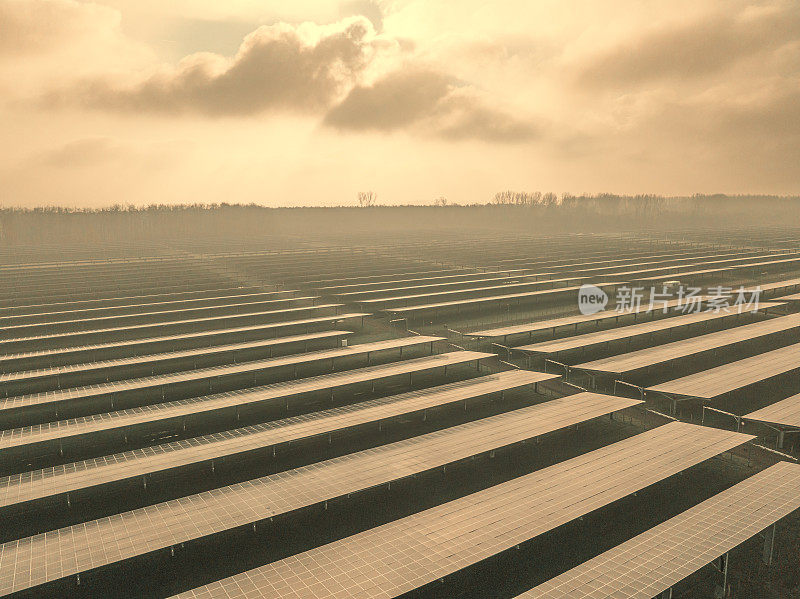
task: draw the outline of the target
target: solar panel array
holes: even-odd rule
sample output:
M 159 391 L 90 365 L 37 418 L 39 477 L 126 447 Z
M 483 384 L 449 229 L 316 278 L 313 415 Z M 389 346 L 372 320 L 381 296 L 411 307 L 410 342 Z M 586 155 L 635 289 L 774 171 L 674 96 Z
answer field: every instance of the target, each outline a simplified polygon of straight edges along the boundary
M 525 345 L 515 347 L 514 350 L 533 353 L 552 354 L 560 352 L 586 348 L 601 344 L 606 344 L 622 340 L 627 340 L 644 335 L 651 335 L 662 332 L 674 332 L 679 329 L 697 324 L 712 323 L 720 319 L 739 317 L 738 313 L 719 312 L 717 313 L 705 311 L 683 315 L 596 332 L 573 336 L 568 338 Z M 760 308 L 768 307 L 761 303 Z
M 314 413 L 318 416 L 348 412 L 358 407 L 371 408 L 390 404 L 396 409 L 401 407 L 411 412 L 425 407 L 444 404 L 483 394 L 496 392 L 558 378 L 556 375 L 535 372 L 514 370 L 457 382 L 439 388 L 435 394 L 426 389 L 369 401 L 360 404 Z M 139 424 L 152 422 L 161 415 L 161 421 L 176 417 L 174 411 L 170 412 L 168 406 L 147 406 L 147 407 L 102 414 L 0 432 L 0 449 L 33 445 L 50 441 L 61 442 L 70 436 L 83 436 L 115 429 L 132 427 Z M 380 369 L 366 368 L 372 381 L 380 378 Z M 347 371 L 350 378 L 344 383 L 340 378 L 334 385 L 348 384 L 359 371 Z M 319 378 L 330 384 L 335 376 L 327 375 Z M 185 414 L 198 414 L 199 410 L 193 410 Z M 306 385 L 311 381 L 304 379 L 301 385 Z M 411 360 L 404 365 L 416 364 Z M 159 414 L 159 407 L 164 409 Z
M 15 541 L 0 547 L 0 582 L 11 579 L 13 587 L 0 586 L 0 592 L 12 592 L 95 567 L 285 513 L 419 473 L 634 405 L 638 401 L 588 394 L 587 398 L 569 398 L 520 409 L 451 428 L 244 483 L 174 500 L 107 518 Z M 279 422 L 263 431 L 241 431 L 240 436 L 232 432 L 223 442 L 241 451 L 252 449 L 255 443 L 273 444 L 287 441 L 292 434 L 285 423 Z M 192 459 L 207 459 L 220 453 L 207 451 L 210 444 L 203 440 L 190 441 Z M 18 570 L 42 573 L 41 577 L 27 580 L 17 574 Z M 80 567 L 77 556 L 88 556 L 88 564 Z M 138 473 L 151 471 L 158 467 L 151 465 Z M 253 438 L 260 433 L 267 438 L 258 441 Z M 296 435 L 310 434 L 307 430 Z
M 631 599 L 650 599 L 669 589 L 688 575 L 716 559 L 800 507 L 800 465 L 781 462 L 724 491 L 634 538 L 520 595 L 516 599 L 587 599 L 601 597 L 623 597 Z
M 589 323 L 597 325 L 606 320 L 613 320 L 617 322 L 629 315 L 635 318 L 639 315 L 653 315 L 660 311 L 663 312 L 688 306 L 682 299 L 670 299 L 659 303 L 654 302 L 631 306 L 629 310 L 608 310 L 586 315 L 581 314 L 522 324 L 470 332 L 466 333 L 467 336 L 492 338 L 497 337 L 507 337 L 519 334 L 529 334 L 551 330 L 555 333 L 556 328 L 571 326 L 577 331 L 579 325 Z M 702 296 L 698 299 L 704 300 L 706 296 Z
M 336 325 L 369 316 L 365 313 L 344 313 L 333 316 L 231 328 L 213 329 L 209 331 L 152 337 L 147 337 L 87 345 L 81 345 L 4 354 L 0 355 L 0 369 L 5 372 L 12 372 L 39 367 L 86 362 L 111 355 L 132 356 L 153 351 L 191 347 L 204 347 L 220 341 L 255 337 L 262 339 L 278 333 L 283 329 L 300 328 L 310 331 L 319 325 L 326 326 Z M 280 343 L 280 339 L 273 336 L 273 342 Z
M 83 400 L 125 392 L 135 391 L 203 380 L 213 381 L 225 376 L 257 372 L 289 366 L 298 366 L 303 364 L 332 362 L 336 359 L 368 354 L 418 345 L 430 344 L 443 339 L 439 337 L 423 336 L 413 336 L 405 338 L 389 340 L 279 357 L 211 367 L 122 381 L 27 395 L 17 395 L 0 400 L 0 413 L 7 410 L 13 410 L 28 406 Z
M 742 418 L 793 428 L 800 428 L 800 394 L 796 394 L 775 403 L 746 414 Z
M 673 395 L 710 399 L 762 381 L 766 379 L 800 369 L 800 343 L 784 347 L 679 378 L 645 388 L 647 391 Z
M 196 397 L 67 420 L 44 423 L 0 432 L 0 448 L 10 448 L 31 442 L 38 442 L 42 435 L 50 438 L 54 431 L 57 436 L 66 431 L 74 431 L 78 434 L 186 417 L 239 408 L 251 404 L 284 401 L 317 391 L 329 391 L 361 383 L 373 383 L 382 379 L 406 375 L 473 362 L 492 357 L 489 353 L 464 351 L 449 353 L 350 370 L 342 372 L 261 386 L 242 390 Z
M 784 334 L 800 326 L 800 315 L 790 315 L 731 328 L 632 352 L 575 365 L 574 369 L 598 372 L 620 374 L 642 369 L 707 352 L 724 348 L 733 345 L 751 342 L 767 336 Z
M 185 597 L 358 598 L 400 596 L 458 572 L 649 487 L 665 506 L 631 504 L 635 509 L 666 509 L 664 480 L 697 466 L 730 476 L 714 459 L 755 439 L 751 434 L 666 419 L 654 411 L 650 394 L 690 391 L 698 398 L 734 390 L 799 367 L 797 345 L 785 345 L 800 326 L 792 296 L 759 304 L 759 314 L 680 313 L 684 303 L 672 297 L 618 310 L 613 301 L 596 314 L 576 314 L 579 284 L 595 283 L 613 297 L 618 287 L 670 277 L 719 282 L 721 272 L 772 297 L 798 290 L 798 234 L 766 244 L 706 243 L 682 233 L 674 239 L 624 235 L 532 235 L 510 232 L 444 238 L 408 231 L 400 238 L 365 235 L 362 244 L 282 237 L 231 242 L 201 238 L 158 256 L 140 248 L 129 258 L 4 264 L 0 251 L 0 272 L 9 282 L 0 294 L 0 431 L 0 573 L 0 595 L 30 592 L 41 596 L 90 593 L 95 580 L 108 580 L 114 595 L 131 596 L 154 562 L 179 578 L 172 587 Z M 524 595 L 562 597 L 637 596 L 667 588 L 798 507 L 799 467 L 783 464 L 767 469 Z M 346 532 L 325 545 L 308 531 L 297 530 L 306 547 L 283 559 L 249 555 L 247 568 L 235 534 L 278 516 L 293 524 L 333 499 L 348 502 L 354 521 L 334 522 L 337 511 L 324 511 L 317 522 Z M 597 362 L 565 365 L 569 375 L 642 371 L 643 399 L 572 387 L 559 375 L 535 370 L 520 357 L 590 348 L 604 356 Z M 400 509 L 404 515 L 372 529 L 358 513 L 368 490 L 402 481 L 422 487 L 427 510 L 400 493 L 372 509 Z M 218 556 L 200 551 L 197 565 L 173 564 L 162 551 L 188 544 L 201 550 L 224 538 L 233 575 L 205 585 Z M 750 426 L 799 427 L 797 394 L 743 416 Z M 649 381 L 646 366 L 675 363 L 671 382 Z M 490 341 L 529 337 L 501 360 Z M 613 342 L 633 339 L 651 347 L 615 356 Z M 461 475 L 483 490 L 459 490 L 448 466 L 459 463 Z M 736 361 L 726 353 L 733 347 L 757 348 L 760 342 L 769 348 Z M 655 335 L 678 330 L 685 339 L 663 345 Z M 442 489 L 427 488 L 432 470 L 444 470 Z M 491 466 L 500 469 L 492 486 L 477 484 Z M 713 301 L 710 284 L 695 298 L 704 309 Z M 702 365 L 713 349 L 710 367 L 687 375 L 680 369 Z M 510 461 L 475 459 L 507 451 Z M 205 476 L 223 463 L 226 478 Z M 724 330 L 701 335 L 712 324 Z
M 24 370 L 0 374 L 0 389 L 7 389 L 12 386 L 27 383 L 30 387 L 33 382 L 43 383 L 50 379 L 52 387 L 61 388 L 68 386 L 63 380 L 69 375 L 87 377 L 96 373 L 103 373 L 108 381 L 108 375 L 118 372 L 124 375 L 127 369 L 138 366 L 148 367 L 154 369 L 169 363 L 185 363 L 188 358 L 205 358 L 204 362 L 208 362 L 210 358 L 218 356 L 222 359 L 236 359 L 235 352 L 247 354 L 247 350 L 268 350 L 259 352 L 271 357 L 271 350 L 276 347 L 297 344 L 302 348 L 312 342 L 323 340 L 333 340 L 336 346 L 342 338 L 352 334 L 352 331 L 332 330 L 315 333 L 252 341 L 154 354 L 139 355 L 131 357 L 29 370 Z
M 396 597 L 528 540 L 747 441 L 751 437 L 728 431 L 712 431 L 686 423 L 672 423 L 527 475 L 367 531 L 183 594 L 178 596 L 210 599 L 243 597 L 248 599 L 259 597 L 274 599 L 310 596 L 322 599 Z

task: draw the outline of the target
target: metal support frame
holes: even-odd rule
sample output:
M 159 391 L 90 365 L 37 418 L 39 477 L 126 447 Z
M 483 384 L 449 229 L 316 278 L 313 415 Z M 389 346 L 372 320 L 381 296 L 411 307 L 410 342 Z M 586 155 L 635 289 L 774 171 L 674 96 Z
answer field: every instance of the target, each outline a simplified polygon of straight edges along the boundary
M 665 393 L 659 392 L 655 392 L 651 391 L 650 393 L 654 393 L 660 396 L 664 399 L 670 402 L 670 413 L 674 415 L 677 413 L 677 403 L 680 401 L 687 401 L 694 398 L 687 396 L 677 396 Z M 642 394 L 642 398 L 644 401 L 646 394 L 644 388 L 641 388 Z
M 547 372 L 547 364 L 550 363 L 563 368 L 564 370 L 565 381 L 568 377 L 569 373 L 569 367 L 567 364 L 550 359 L 545 359 L 544 363 L 545 365 L 545 372 Z
M 765 565 L 771 566 L 773 557 L 775 536 L 777 523 L 774 523 L 762 532 L 761 535 L 764 539 L 764 544 L 762 554 L 762 560 Z
M 617 396 L 617 385 L 620 384 L 626 386 L 631 387 L 638 390 L 640 395 L 640 399 L 644 400 L 645 396 L 645 392 L 643 387 L 621 380 L 615 378 L 613 389 L 613 394 Z
M 733 418 L 736 422 L 736 430 L 737 432 L 741 431 L 742 425 L 742 417 L 736 414 L 719 409 L 708 406 L 703 405 L 702 408 L 701 425 L 704 425 L 705 419 L 705 414 L 707 410 L 729 416 Z
M 789 426 L 783 426 L 770 424 L 759 420 L 755 420 L 752 422 L 756 422 L 776 432 L 777 436 L 776 441 L 776 449 L 781 450 L 784 448 L 785 440 L 785 435 L 788 433 L 800 433 L 800 428 L 797 428 Z
M 728 580 L 728 576 L 729 554 L 727 551 L 726 553 L 713 561 L 712 564 L 723 576 L 723 585 L 722 583 L 723 592 L 727 592 Z

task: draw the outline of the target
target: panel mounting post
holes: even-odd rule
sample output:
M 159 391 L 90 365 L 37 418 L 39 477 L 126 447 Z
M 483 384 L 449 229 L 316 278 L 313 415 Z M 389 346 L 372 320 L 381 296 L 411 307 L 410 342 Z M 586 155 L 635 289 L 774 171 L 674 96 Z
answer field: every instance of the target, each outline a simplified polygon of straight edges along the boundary
M 769 566 L 772 562 L 776 527 L 776 523 L 764 530 L 764 544 L 762 558 L 763 563 Z

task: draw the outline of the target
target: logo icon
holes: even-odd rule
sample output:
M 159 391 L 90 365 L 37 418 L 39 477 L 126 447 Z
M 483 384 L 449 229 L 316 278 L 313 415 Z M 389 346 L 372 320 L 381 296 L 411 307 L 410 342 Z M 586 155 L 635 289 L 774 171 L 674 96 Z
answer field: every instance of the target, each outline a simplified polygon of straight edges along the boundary
M 578 305 L 580 312 L 584 315 L 591 315 L 601 311 L 605 308 L 609 300 L 607 293 L 595 285 L 585 284 L 580 287 L 578 294 Z

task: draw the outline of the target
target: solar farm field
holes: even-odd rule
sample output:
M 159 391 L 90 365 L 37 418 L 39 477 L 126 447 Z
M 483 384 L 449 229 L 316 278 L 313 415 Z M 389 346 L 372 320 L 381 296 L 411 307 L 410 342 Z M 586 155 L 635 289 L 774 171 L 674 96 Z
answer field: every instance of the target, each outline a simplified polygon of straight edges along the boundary
M 0 575 L 0 596 L 235 599 L 625 598 L 800 597 L 800 230 L 789 226 L 778 233 L 764 229 L 575 234 L 486 230 L 302 236 L 228 236 L 189 238 L 159 244 L 105 243 L 6 248 L 0 254 Z

